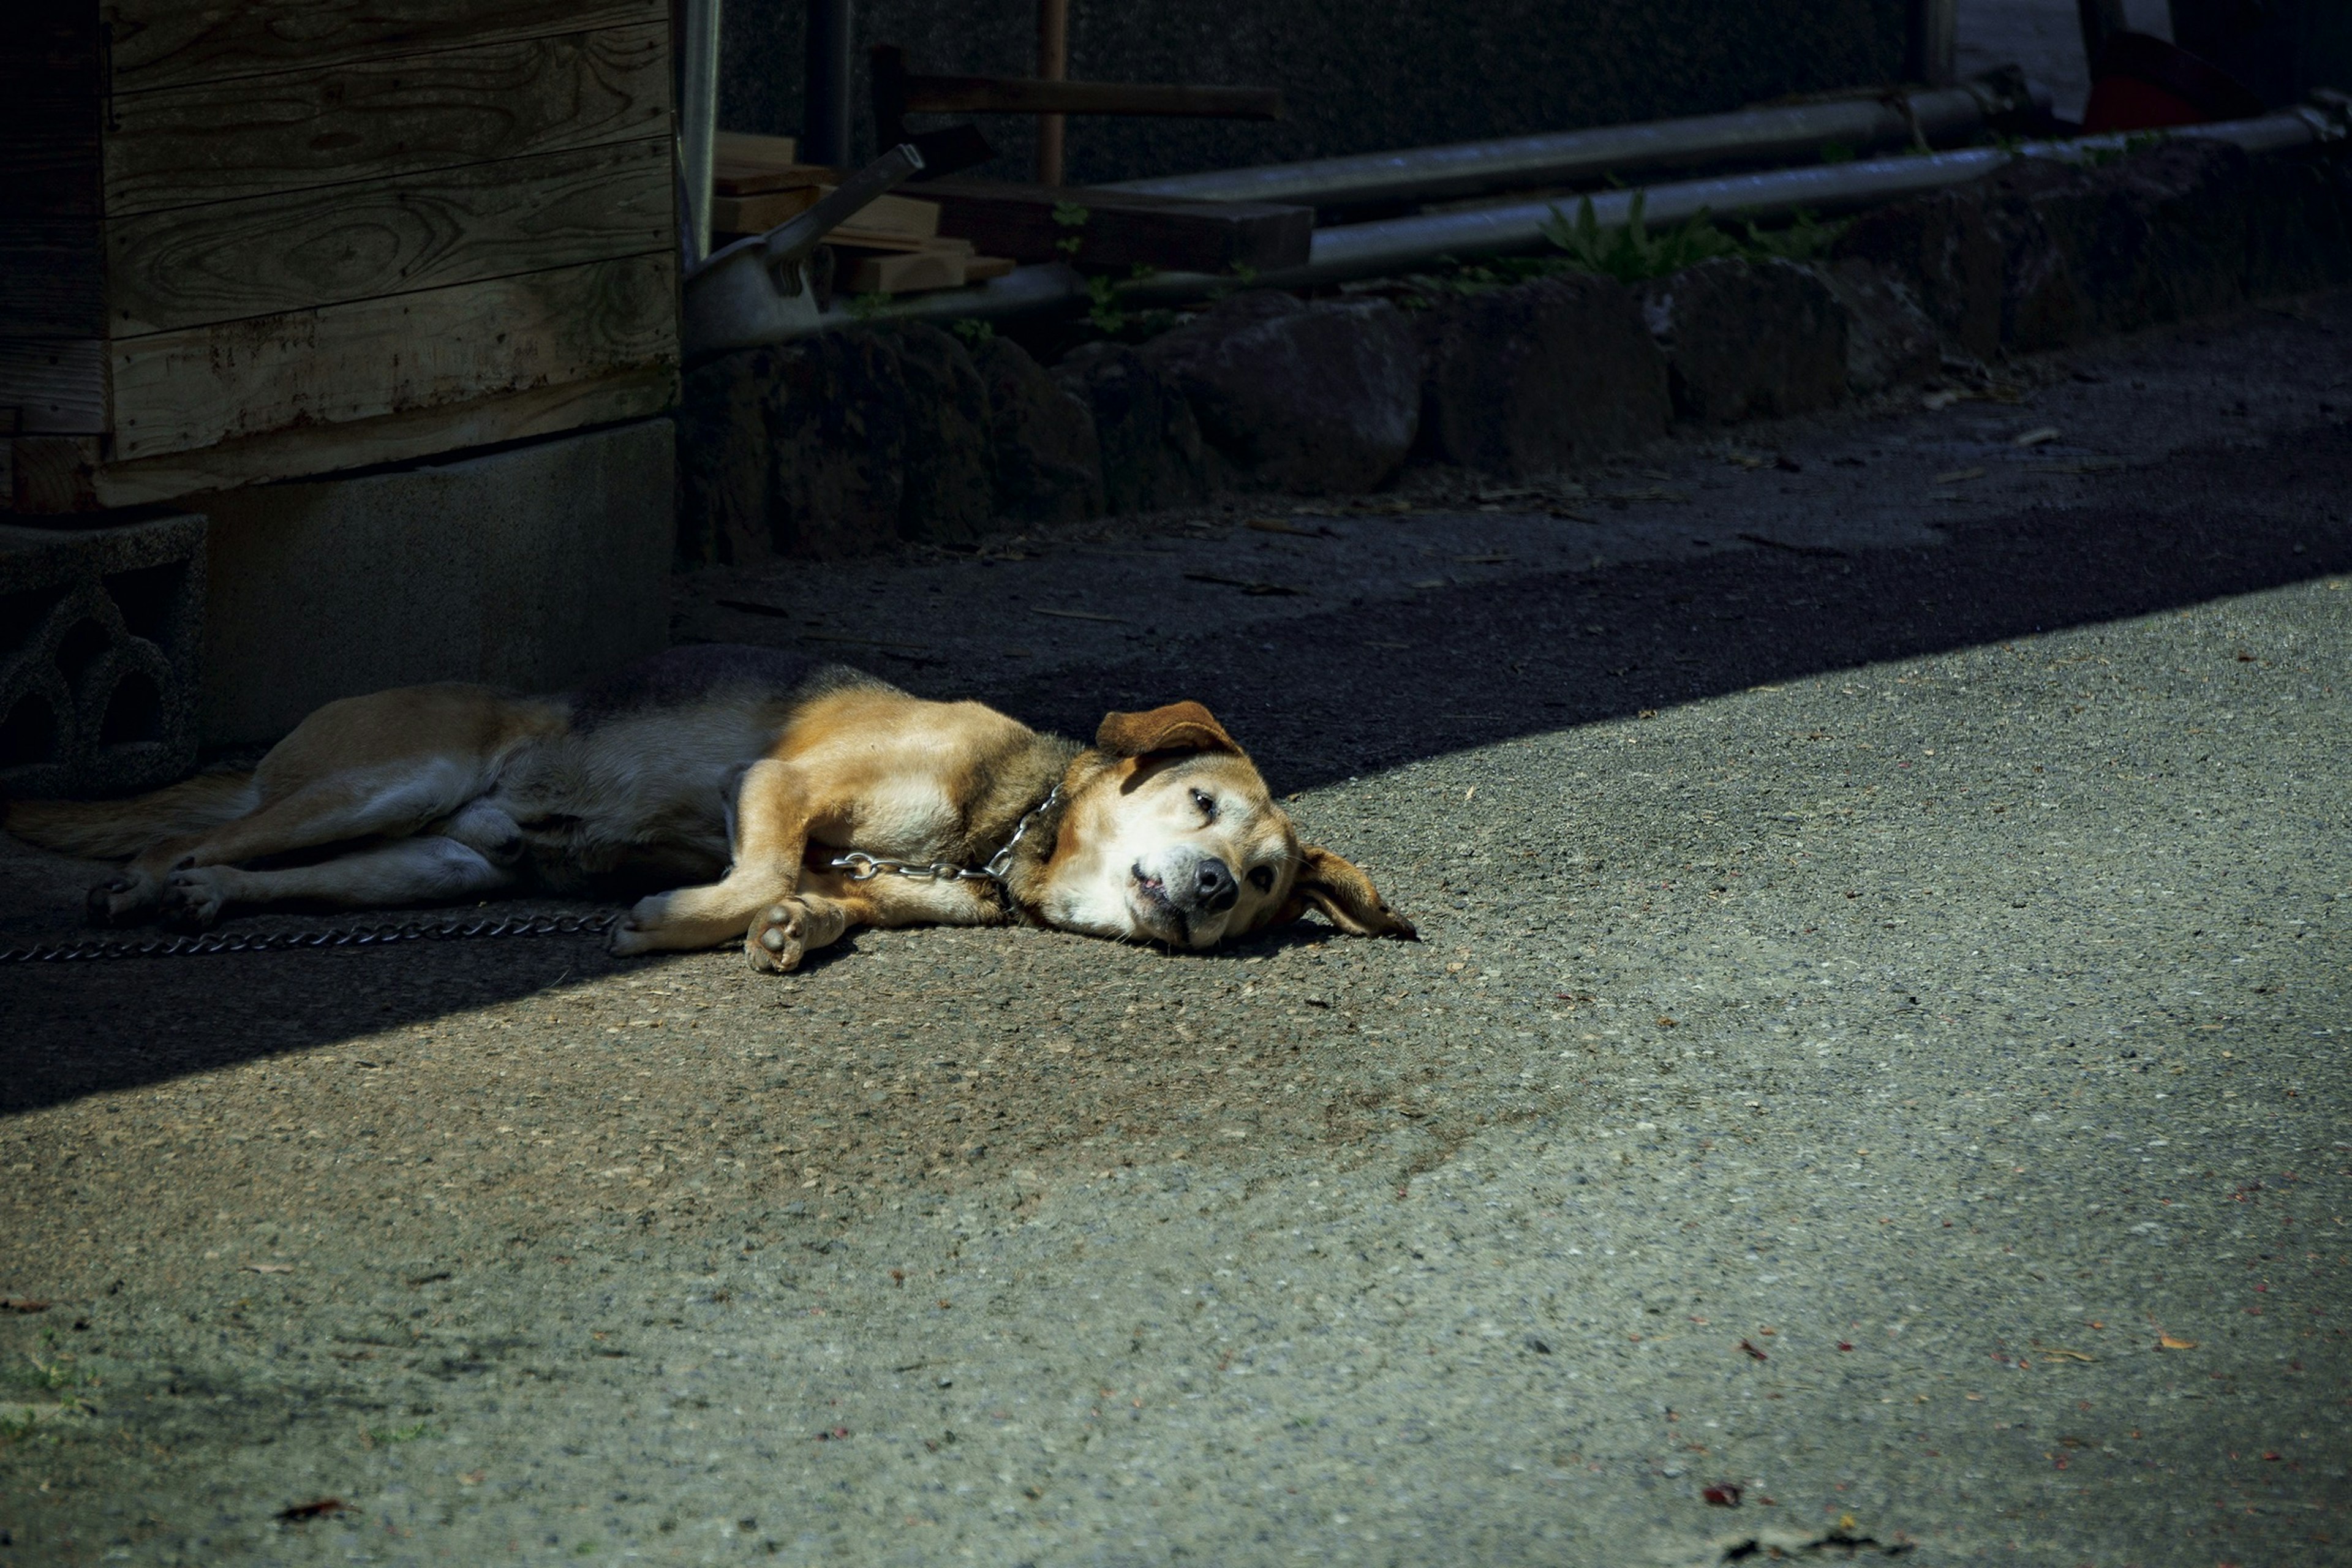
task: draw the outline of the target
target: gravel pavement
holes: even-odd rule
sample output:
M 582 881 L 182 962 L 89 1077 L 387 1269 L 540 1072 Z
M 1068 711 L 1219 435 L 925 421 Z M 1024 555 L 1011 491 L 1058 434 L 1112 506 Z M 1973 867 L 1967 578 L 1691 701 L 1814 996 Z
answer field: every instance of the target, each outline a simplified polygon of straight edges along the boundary
M 1370 868 L 1423 942 L 1356 942 L 1309 924 L 1213 956 L 1177 956 L 1030 930 L 866 933 L 781 982 L 723 952 L 622 963 L 572 937 L 0 969 L 0 1564 L 484 1563 L 1710 1564 L 1759 1560 L 2256 1566 L 2352 1561 L 2347 1122 L 2347 693 L 2352 661 L 2352 298 L 2335 295 L 2007 368 L 1981 397 L 1678 438 L 1617 468 L 1496 489 L 1430 476 L 1366 504 L 1237 506 L 845 565 L 713 572 L 680 580 L 677 635 L 833 650 L 924 692 L 971 694 L 1080 733 L 1108 707 L 1201 697 L 1250 745 L 1312 834 Z M 0 850 L 0 942 L 69 933 L 90 867 Z

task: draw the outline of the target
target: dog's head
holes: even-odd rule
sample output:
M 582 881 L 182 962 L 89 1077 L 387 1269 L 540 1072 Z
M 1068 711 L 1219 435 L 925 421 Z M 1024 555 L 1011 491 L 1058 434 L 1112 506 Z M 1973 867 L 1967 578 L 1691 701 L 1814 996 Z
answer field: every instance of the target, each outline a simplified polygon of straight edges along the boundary
M 1213 717 L 1198 703 L 1182 702 L 1140 713 L 1109 713 L 1101 723 L 1094 748 L 1074 768 L 1070 797 L 1035 900 L 1041 913 L 1054 925 L 1092 934 L 1202 949 L 1300 916 L 1312 906 L 1349 934 L 1416 937 L 1411 923 L 1391 912 L 1363 871 L 1328 851 L 1304 844 L 1249 758 Z

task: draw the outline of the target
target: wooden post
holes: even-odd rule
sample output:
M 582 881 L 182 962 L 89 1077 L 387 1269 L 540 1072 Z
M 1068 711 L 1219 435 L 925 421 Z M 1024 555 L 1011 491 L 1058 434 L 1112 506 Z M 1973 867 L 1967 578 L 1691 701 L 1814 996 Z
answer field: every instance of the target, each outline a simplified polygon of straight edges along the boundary
M 1068 0 L 1038 0 L 1038 28 L 1037 75 L 1041 79 L 1059 81 L 1066 78 Z M 1036 154 L 1036 178 L 1039 184 L 1055 186 L 1064 183 L 1066 118 L 1060 114 L 1041 114 L 1037 121 Z

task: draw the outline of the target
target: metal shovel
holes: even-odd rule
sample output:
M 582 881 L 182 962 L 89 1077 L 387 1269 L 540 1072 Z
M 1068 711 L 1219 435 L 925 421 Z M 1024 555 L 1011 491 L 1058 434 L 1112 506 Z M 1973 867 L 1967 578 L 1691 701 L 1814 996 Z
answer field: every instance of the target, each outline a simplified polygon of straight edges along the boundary
M 924 168 L 924 159 L 913 145 L 902 143 L 857 172 L 814 205 L 762 235 L 748 237 L 718 250 L 687 272 L 683 288 L 683 349 L 688 359 L 774 342 L 816 331 L 822 315 L 810 262 L 825 237 L 875 200 Z

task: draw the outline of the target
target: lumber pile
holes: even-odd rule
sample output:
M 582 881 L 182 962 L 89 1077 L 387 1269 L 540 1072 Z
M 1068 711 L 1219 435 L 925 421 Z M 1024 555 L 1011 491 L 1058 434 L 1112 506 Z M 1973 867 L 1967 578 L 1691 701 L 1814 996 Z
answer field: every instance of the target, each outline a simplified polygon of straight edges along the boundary
M 674 401 L 677 369 L 667 0 L 425 0 L 321 7 L 310 0 L 61 0 L 0 31 L 0 498 L 17 512 L 75 511 L 386 462 L 658 413 Z
M 826 239 L 839 257 L 835 286 L 843 292 L 898 294 L 958 287 L 1009 273 L 1015 264 L 1008 258 L 980 255 L 971 240 L 940 235 L 941 207 L 935 202 L 897 194 L 879 196 Z M 715 140 L 712 214 L 714 244 L 767 231 L 807 209 L 833 190 L 841 174 L 832 168 L 797 163 L 794 139 L 722 132 Z

